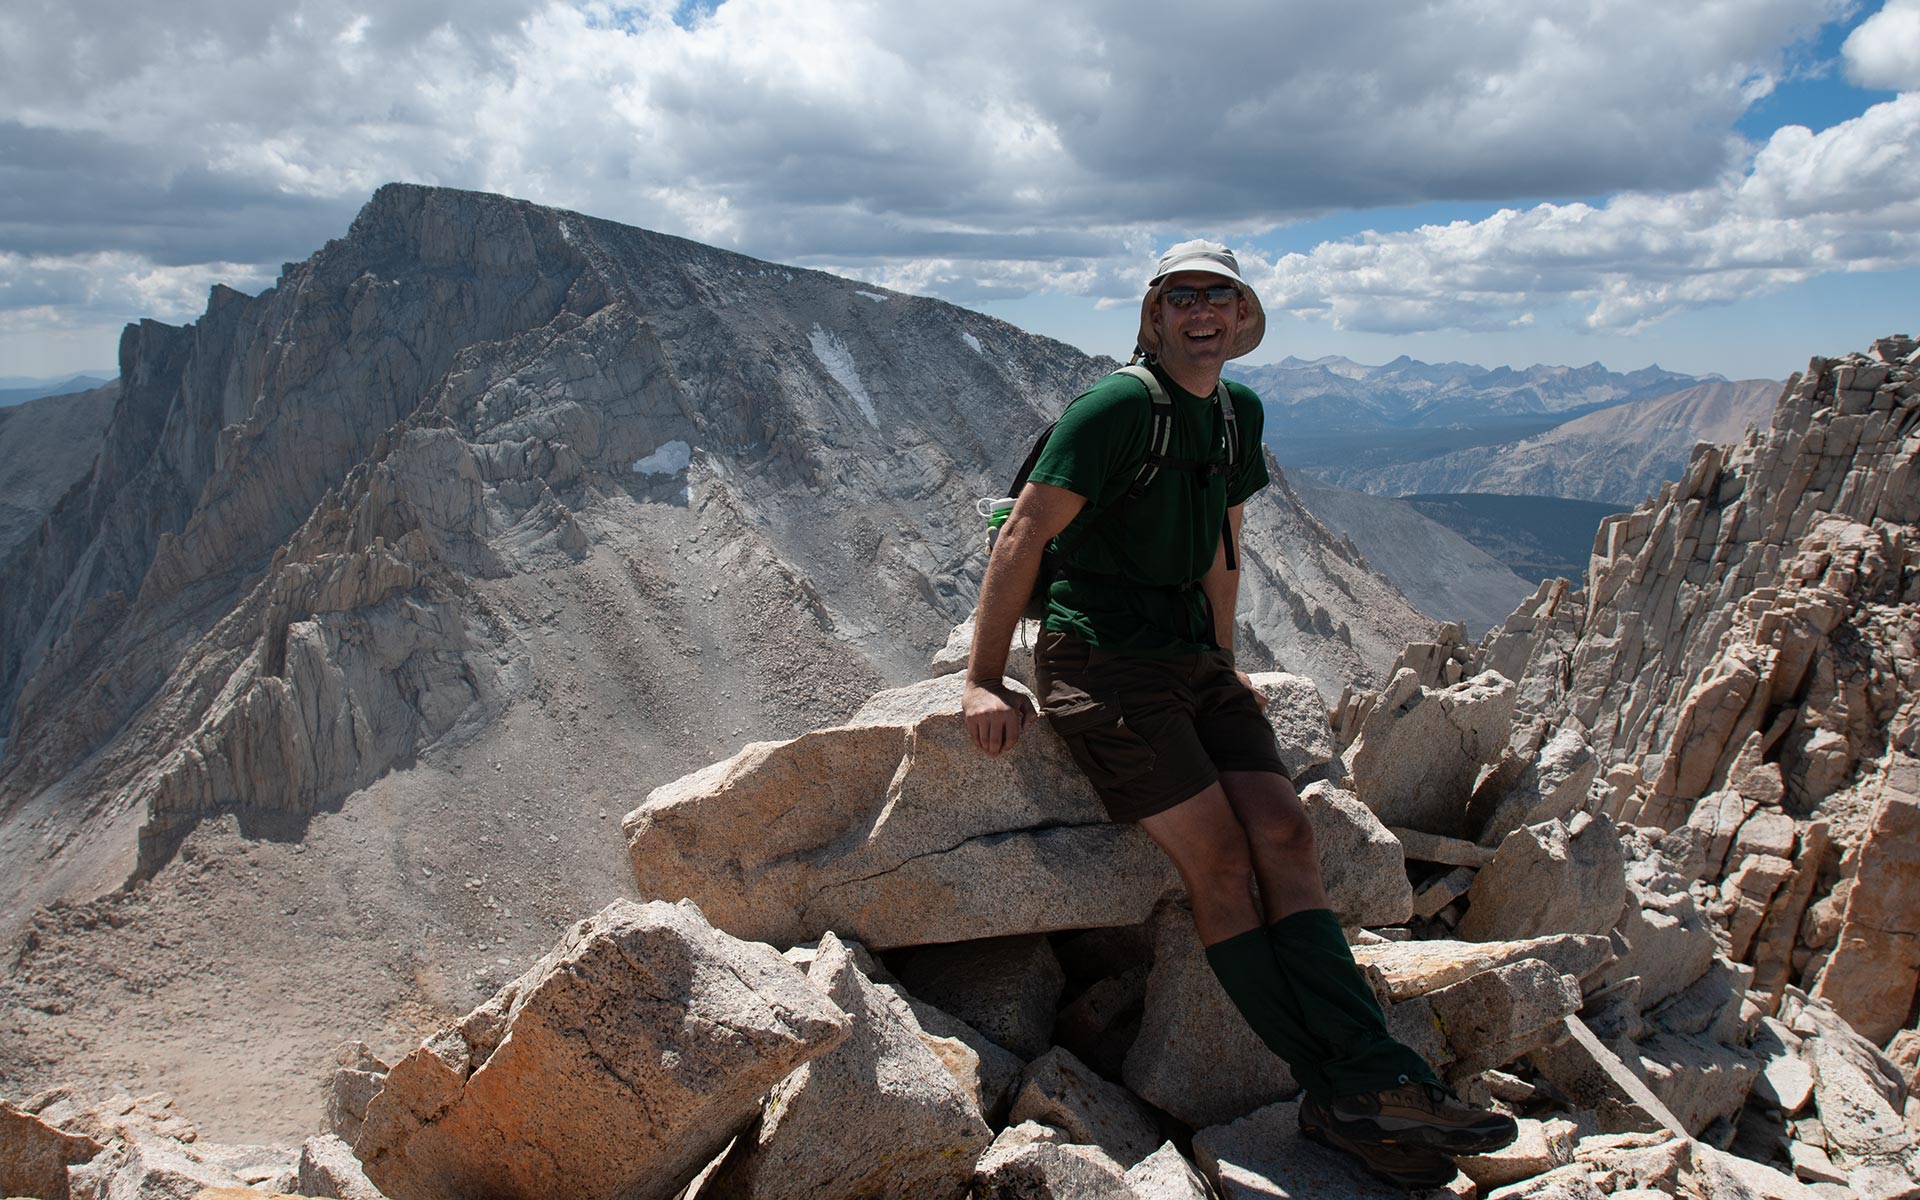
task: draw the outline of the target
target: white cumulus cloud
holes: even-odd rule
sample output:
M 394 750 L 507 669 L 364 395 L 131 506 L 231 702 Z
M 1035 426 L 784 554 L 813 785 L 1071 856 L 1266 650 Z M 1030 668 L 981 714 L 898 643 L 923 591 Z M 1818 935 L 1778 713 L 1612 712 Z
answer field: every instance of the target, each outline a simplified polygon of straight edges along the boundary
M 870 0 L 727 0 L 691 19 L 671 0 L 619 4 L 557 0 L 396 0 L 373 9 L 345 0 L 185 0 L 159 7 L 106 0 L 18 0 L 0 13 L 0 308 L 75 304 L 104 322 L 173 302 L 165 284 L 242 263 L 231 278 L 258 281 L 340 233 L 376 185 L 393 179 L 492 190 L 965 302 L 1051 289 L 1108 297 L 1130 294 L 1163 232 L 1205 230 L 1241 240 L 1290 221 L 1348 208 L 1616 196 L 1602 205 L 1528 206 L 1467 227 L 1380 236 L 1275 264 L 1288 305 L 1375 328 L 1524 322 L 1529 290 L 1578 294 L 1602 323 L 1642 321 L 1677 304 L 1712 302 L 1743 270 L 1762 283 L 1841 262 L 1905 262 L 1904 226 L 1883 227 L 1909 177 L 1843 138 L 1771 143 L 1755 156 L 1733 127 L 1849 0 L 1745 0 L 1737 5 L 1552 0 L 1506 9 L 1471 0 L 1379 7 L 1368 20 L 1318 0 L 1234 0 L 1181 22 L 1185 33 L 1211 22 L 1220 36 L 1167 36 L 1167 7 L 1142 0 L 957 0 L 937 7 Z M 1895 45 L 1916 0 L 1894 0 L 1857 33 Z M 1848 41 L 1849 70 L 1880 71 L 1876 57 Z M 1816 154 L 1847 170 L 1835 181 L 1805 165 Z
M 1863 87 L 1897 90 L 1920 90 L 1920 0 L 1888 0 L 1883 8 L 1865 20 L 1849 34 L 1841 49 L 1848 78 Z
M 1565 300 L 1581 307 L 1589 329 L 1634 329 L 1683 309 L 1728 303 L 1827 272 L 1920 267 L 1920 92 L 1874 106 L 1861 116 L 1817 134 L 1797 125 L 1783 128 L 1755 153 L 1745 170 L 1730 170 L 1706 187 L 1671 193 L 1624 192 L 1601 205 L 1552 203 L 1499 211 L 1492 217 L 1326 244 L 1252 268 L 1268 307 L 1324 316 L 1341 328 L 1391 334 L 1436 329 L 1489 330 L 1524 326 L 1538 319 L 1540 305 Z

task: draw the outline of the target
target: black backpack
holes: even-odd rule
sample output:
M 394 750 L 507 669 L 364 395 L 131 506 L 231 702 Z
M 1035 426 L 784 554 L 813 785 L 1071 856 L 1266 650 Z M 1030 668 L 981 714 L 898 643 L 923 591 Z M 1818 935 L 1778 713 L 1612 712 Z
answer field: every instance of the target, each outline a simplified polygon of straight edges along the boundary
M 1162 469 L 1184 470 L 1201 480 L 1214 475 L 1229 476 L 1237 457 L 1238 437 L 1234 406 L 1224 380 L 1217 385 L 1213 398 L 1220 407 L 1224 420 L 1225 462 L 1198 462 L 1168 455 L 1174 420 L 1174 405 L 1159 377 L 1145 365 L 1131 364 L 1117 371 L 1141 381 L 1147 388 L 1152 409 L 1148 450 L 1127 492 L 1096 515 L 1094 523 L 1105 523 L 1142 496 Z M 1071 578 L 1119 582 L 1138 587 L 1149 587 L 1067 564 L 1057 546 L 1057 538 L 1043 550 L 1040 568 L 1022 616 L 1038 620 L 1045 616 L 1050 585 L 1058 579 Z M 1058 423 L 1054 422 L 1041 431 L 1005 494 L 1017 500 Z M 1223 516 L 1222 536 L 1231 570 L 1238 567 L 1227 521 Z M 1165 585 L 1165 590 L 1186 591 L 1198 586 L 1198 579 L 1177 585 Z M 989 555 L 996 542 L 997 526 L 989 531 Z M 1082 538 L 1092 526 L 1082 526 Z

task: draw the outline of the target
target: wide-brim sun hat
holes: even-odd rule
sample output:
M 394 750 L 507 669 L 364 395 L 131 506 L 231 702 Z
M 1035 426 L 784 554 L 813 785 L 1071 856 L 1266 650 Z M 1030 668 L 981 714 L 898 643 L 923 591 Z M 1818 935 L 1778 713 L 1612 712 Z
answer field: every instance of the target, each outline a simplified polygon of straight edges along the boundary
M 1236 255 L 1223 244 L 1204 239 L 1195 239 L 1174 245 L 1161 257 L 1142 300 L 1137 348 L 1148 355 L 1158 355 L 1161 341 L 1153 323 L 1153 311 L 1166 277 L 1181 272 L 1203 272 L 1223 278 L 1236 285 L 1249 305 L 1249 316 L 1241 323 L 1229 348 L 1228 359 L 1242 357 L 1255 349 L 1263 339 L 1266 322 L 1263 309 L 1255 290 L 1242 278 Z

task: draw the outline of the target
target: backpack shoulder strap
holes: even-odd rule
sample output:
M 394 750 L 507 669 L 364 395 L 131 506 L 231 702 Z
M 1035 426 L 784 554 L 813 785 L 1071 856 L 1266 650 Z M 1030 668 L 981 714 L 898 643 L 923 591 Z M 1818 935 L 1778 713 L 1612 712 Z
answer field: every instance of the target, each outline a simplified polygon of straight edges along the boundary
M 1007 490 L 1007 494 L 1016 497 L 1029 479 L 1057 424 L 1057 421 L 1048 425 L 1039 433 Z
M 1151 405 L 1151 420 L 1147 452 L 1140 468 L 1126 495 L 1127 500 L 1137 499 L 1149 486 L 1166 460 L 1173 427 L 1173 407 L 1171 399 L 1158 377 L 1144 365 L 1133 364 L 1120 369 L 1119 374 L 1125 374 L 1143 383 L 1147 389 Z
M 1238 446 L 1237 419 L 1233 401 L 1225 379 L 1221 379 L 1218 384 L 1215 395 L 1223 417 L 1226 447 L 1226 465 L 1230 469 L 1235 465 Z

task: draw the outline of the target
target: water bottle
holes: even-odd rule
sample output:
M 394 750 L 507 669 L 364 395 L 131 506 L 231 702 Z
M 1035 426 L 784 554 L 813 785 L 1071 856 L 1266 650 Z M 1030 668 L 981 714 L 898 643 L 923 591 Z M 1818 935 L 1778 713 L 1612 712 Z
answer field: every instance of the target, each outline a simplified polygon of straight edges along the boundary
M 1014 507 L 1015 497 L 999 497 L 997 498 L 982 498 L 976 501 L 976 511 L 987 520 L 986 544 L 989 557 L 997 540 L 998 533 Z

